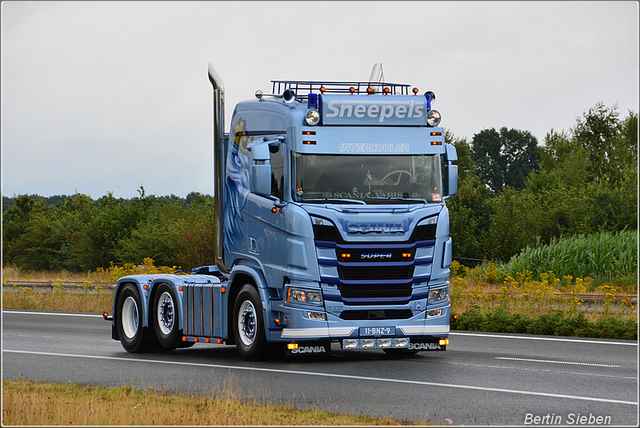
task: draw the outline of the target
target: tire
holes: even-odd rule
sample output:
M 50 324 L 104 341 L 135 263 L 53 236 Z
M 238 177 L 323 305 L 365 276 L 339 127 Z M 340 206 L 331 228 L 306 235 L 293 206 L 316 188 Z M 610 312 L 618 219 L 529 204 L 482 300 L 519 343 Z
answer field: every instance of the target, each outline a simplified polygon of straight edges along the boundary
M 236 299 L 234 307 L 233 328 L 236 346 L 241 357 L 246 360 L 260 360 L 265 358 L 270 355 L 271 348 L 265 337 L 265 326 L 263 318 L 261 302 L 257 289 L 248 283 L 242 287 Z
M 160 284 L 154 296 L 153 309 L 152 316 L 156 338 L 161 347 L 167 350 L 173 350 L 177 348 L 180 342 L 182 335 L 179 329 L 179 320 L 178 301 L 172 288 L 166 284 Z
M 125 350 L 131 353 L 146 352 L 151 349 L 151 345 L 145 338 L 145 333 L 143 325 L 142 301 L 138 290 L 136 286 L 132 284 L 125 284 L 117 299 L 116 312 L 116 324 L 121 343 Z

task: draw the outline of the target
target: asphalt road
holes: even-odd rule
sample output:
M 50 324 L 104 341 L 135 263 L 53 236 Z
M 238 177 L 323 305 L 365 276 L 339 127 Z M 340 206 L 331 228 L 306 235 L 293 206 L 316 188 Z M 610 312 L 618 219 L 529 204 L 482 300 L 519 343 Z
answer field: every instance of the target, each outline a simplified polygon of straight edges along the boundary
M 53 313 L 4 310 L 2 314 L 2 379 L 22 378 L 110 386 L 123 385 L 211 395 L 229 392 L 263 402 L 275 402 L 302 408 L 375 415 L 403 420 L 456 425 L 594 425 L 601 424 L 638 426 L 638 342 L 612 340 L 452 332 L 447 352 L 424 352 L 395 360 L 380 351 L 343 351 L 334 346 L 334 353 L 328 357 L 294 356 L 267 362 L 246 362 L 240 359 L 234 347 L 204 344 L 168 353 L 128 354 L 111 336 L 110 324 L 97 314 Z

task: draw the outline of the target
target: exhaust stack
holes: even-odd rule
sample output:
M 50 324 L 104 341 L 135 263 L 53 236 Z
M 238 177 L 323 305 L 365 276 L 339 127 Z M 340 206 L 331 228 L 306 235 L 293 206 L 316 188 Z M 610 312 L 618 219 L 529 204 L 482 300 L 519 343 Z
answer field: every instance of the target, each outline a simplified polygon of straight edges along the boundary
M 224 264 L 224 178 L 224 168 L 226 160 L 225 156 L 224 113 L 224 85 L 222 80 L 216 72 L 211 63 L 208 64 L 208 73 L 209 79 L 213 87 L 213 143 L 214 177 L 214 202 L 215 262 L 219 270 L 224 273 L 229 273 Z

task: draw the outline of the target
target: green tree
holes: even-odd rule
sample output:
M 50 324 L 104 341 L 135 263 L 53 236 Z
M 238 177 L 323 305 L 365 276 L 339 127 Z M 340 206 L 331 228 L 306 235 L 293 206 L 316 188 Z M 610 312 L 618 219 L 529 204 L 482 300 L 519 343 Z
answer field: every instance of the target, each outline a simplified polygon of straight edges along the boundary
M 480 180 L 485 183 L 495 192 L 500 192 L 505 185 L 517 189 L 523 188 L 530 173 L 538 171 L 541 155 L 536 138 L 528 131 L 523 131 L 502 127 L 499 132 L 494 129 L 488 129 L 474 135 L 472 153 L 475 164 L 477 168 L 476 173 Z
M 584 150 L 584 155 L 588 163 L 589 180 L 597 182 L 606 181 L 614 182 L 623 178 L 623 171 L 630 167 L 637 169 L 637 115 L 630 112 L 626 120 L 620 121 L 616 105 L 608 109 L 602 102 L 598 102 L 595 106 L 584 112 L 582 117 L 575 118 L 577 122 L 573 130 L 572 149 L 579 147 Z
M 492 214 L 491 201 L 492 196 L 491 191 L 474 176 L 470 175 L 461 180 L 457 194 L 446 202 L 450 212 L 450 234 L 453 240 L 453 258 L 467 265 L 473 264 L 484 257 L 483 245 L 486 234 L 488 230 Z

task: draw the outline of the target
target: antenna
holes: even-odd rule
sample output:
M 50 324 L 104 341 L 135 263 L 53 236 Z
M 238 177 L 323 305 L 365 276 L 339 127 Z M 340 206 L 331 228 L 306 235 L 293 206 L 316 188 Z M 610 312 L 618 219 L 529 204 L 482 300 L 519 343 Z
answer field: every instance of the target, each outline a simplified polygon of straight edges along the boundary
M 373 66 L 369 80 L 369 82 L 382 82 L 383 80 L 383 74 L 382 63 L 377 63 Z
M 370 75 L 369 82 L 384 82 L 384 76 L 383 72 L 382 63 L 376 63 L 373 67 Z M 370 87 L 376 92 L 381 92 L 382 90 L 381 85 L 376 85 L 370 84 Z

